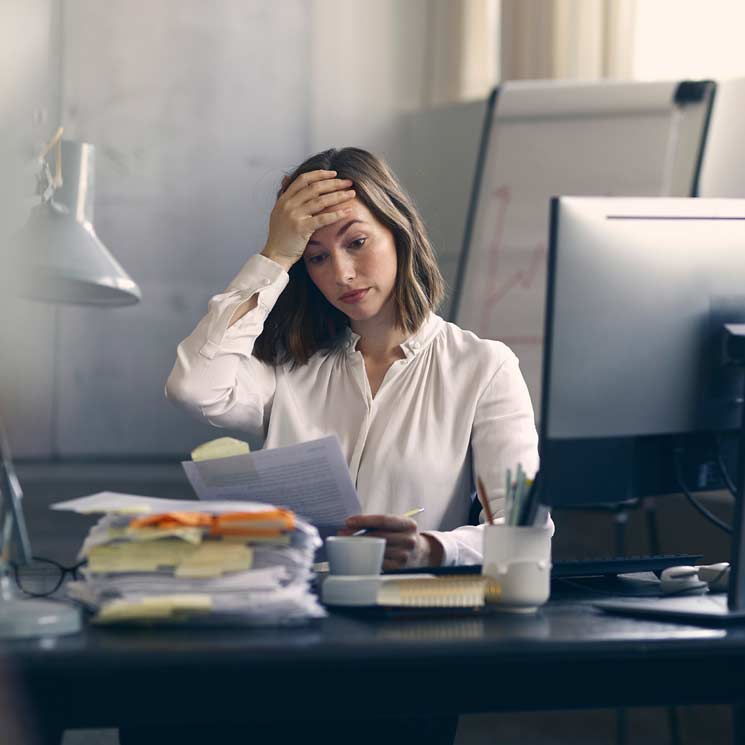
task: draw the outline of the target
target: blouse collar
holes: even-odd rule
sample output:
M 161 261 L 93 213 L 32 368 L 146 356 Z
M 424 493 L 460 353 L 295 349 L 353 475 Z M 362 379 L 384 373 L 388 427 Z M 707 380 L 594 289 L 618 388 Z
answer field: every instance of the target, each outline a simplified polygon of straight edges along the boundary
M 425 349 L 434 339 L 442 329 L 444 327 L 445 321 L 434 313 L 430 311 L 428 316 L 418 330 L 411 336 L 402 342 L 400 346 L 407 359 L 414 357 Z M 355 352 L 357 343 L 361 337 L 349 328 L 347 330 L 347 340 L 346 344 L 347 354 L 351 354 Z

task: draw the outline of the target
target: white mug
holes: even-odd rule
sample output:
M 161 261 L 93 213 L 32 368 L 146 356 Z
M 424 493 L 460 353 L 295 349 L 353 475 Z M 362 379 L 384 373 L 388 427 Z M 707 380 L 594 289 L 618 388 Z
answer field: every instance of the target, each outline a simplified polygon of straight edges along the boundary
M 386 542 L 383 538 L 364 536 L 329 536 L 325 542 L 330 574 L 339 575 L 377 575 L 381 572 Z
M 495 604 L 499 609 L 512 612 L 533 612 L 548 600 L 550 592 L 551 554 L 551 527 L 515 526 L 498 524 L 484 526 L 483 565 L 482 573 L 499 581 L 501 588 L 500 597 Z

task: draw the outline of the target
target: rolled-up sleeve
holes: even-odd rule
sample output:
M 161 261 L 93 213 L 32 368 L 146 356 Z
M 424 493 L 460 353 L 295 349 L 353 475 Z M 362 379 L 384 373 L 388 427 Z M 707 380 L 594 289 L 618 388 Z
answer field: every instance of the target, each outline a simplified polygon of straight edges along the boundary
M 257 360 L 252 354 L 255 341 L 262 332 L 265 319 L 289 280 L 289 276 L 281 266 L 257 253 L 251 257 L 225 291 L 215 296 L 209 301 L 207 313 L 190 335 L 178 345 L 176 361 L 167 381 L 165 389 L 166 397 L 182 406 L 193 415 L 219 427 L 229 427 L 262 436 L 269 416 L 276 384 L 275 367 Z M 231 326 L 230 321 L 240 306 L 255 295 L 259 295 L 257 306 Z

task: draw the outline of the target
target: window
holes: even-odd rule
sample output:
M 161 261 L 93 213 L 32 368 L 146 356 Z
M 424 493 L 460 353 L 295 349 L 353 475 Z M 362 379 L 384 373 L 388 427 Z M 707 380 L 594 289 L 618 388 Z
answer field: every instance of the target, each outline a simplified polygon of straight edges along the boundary
M 741 0 L 646 0 L 636 3 L 636 17 L 632 58 L 632 78 L 643 80 L 664 79 L 700 78 L 720 79 L 745 76 L 745 56 L 742 52 L 743 29 L 745 25 L 745 2 Z

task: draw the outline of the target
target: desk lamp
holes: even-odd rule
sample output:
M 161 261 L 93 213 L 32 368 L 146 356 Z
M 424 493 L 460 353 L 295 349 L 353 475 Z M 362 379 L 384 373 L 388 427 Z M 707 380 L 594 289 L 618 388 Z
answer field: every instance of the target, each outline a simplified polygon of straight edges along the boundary
M 42 150 L 38 160 L 37 190 L 41 202 L 33 207 L 29 219 L 14 241 L 12 258 L 20 280 L 20 295 L 43 302 L 107 306 L 119 306 L 137 303 L 141 298 L 140 290 L 99 239 L 93 226 L 94 174 L 94 147 L 90 144 L 62 140 L 62 127 Z M 22 509 L 22 492 L 12 464 L 8 441 L 0 420 L 0 638 L 51 636 L 78 632 L 82 626 L 78 607 L 58 601 L 20 597 L 9 572 L 11 559 L 25 565 L 31 561 L 31 550 Z M 47 156 L 55 148 L 55 175 L 51 173 Z

